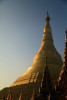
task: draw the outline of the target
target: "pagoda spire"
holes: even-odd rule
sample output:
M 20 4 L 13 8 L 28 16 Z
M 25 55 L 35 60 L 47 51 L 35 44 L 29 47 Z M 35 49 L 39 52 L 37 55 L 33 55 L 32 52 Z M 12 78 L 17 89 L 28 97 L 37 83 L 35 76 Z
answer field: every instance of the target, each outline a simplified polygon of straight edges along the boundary
M 46 23 L 45 24 L 43 36 L 42 40 L 42 44 L 40 49 L 39 52 L 43 51 L 43 50 L 47 49 L 47 46 L 48 44 L 52 46 L 53 50 L 54 48 L 53 43 L 52 30 L 50 24 L 50 18 L 48 12 L 48 10 L 45 18 Z M 47 56 L 46 54 L 45 56 Z M 49 46 L 48 47 L 49 49 Z
M 46 59 L 46 66 L 43 72 L 43 75 L 41 85 L 39 89 L 39 94 L 37 96 L 34 90 L 33 93 L 31 100 L 48 100 L 48 98 L 50 91 L 51 93 L 52 88 L 50 76 L 47 64 L 47 56 Z M 50 97 L 49 99 L 50 100 Z
M 67 31 L 65 31 L 66 35 L 65 39 L 65 43 L 64 56 L 62 68 L 58 79 L 58 83 L 56 89 L 56 91 L 60 92 L 59 93 L 64 95 L 67 96 Z
M 50 75 L 47 64 L 47 56 L 46 59 L 46 66 L 44 71 L 43 74 L 41 85 L 39 89 L 39 96 L 43 96 L 47 97 L 49 95 L 49 91 L 50 93 L 52 88 L 51 82 Z
M 65 43 L 64 56 L 63 63 L 61 71 L 58 82 L 60 82 L 60 79 L 61 81 L 63 77 L 64 83 L 66 83 L 67 85 L 67 31 L 65 31 L 66 35 L 65 40 L 66 42 Z
M 50 22 L 50 18 L 47 10 L 47 14 L 45 18 L 46 22 L 44 29 L 44 33 L 45 32 L 49 31 L 47 30 L 51 31 L 50 23 L 48 22 Z
M 50 20 L 50 18 L 47 10 L 47 14 L 45 19 L 48 23 Z
M 46 20 L 46 22 L 43 35 L 42 42 L 41 46 L 39 50 L 36 54 L 34 58 L 32 66 L 28 69 L 26 73 L 23 74 L 25 75 L 23 75 L 16 80 L 11 86 L 12 87 L 17 85 L 26 84 L 29 82 L 29 84 L 33 82 L 34 80 L 35 84 L 38 84 L 38 82 L 41 82 L 41 78 L 40 79 L 38 78 L 40 76 L 41 77 L 42 77 L 44 68 L 46 65 L 46 61 L 45 63 L 46 59 L 45 61 L 46 57 L 45 59 L 46 55 L 48 58 L 48 65 L 51 76 L 51 79 L 53 83 L 53 87 L 54 86 L 56 82 L 59 75 L 59 74 L 62 64 L 62 60 L 61 56 L 57 51 L 55 47 L 53 42 L 52 31 L 50 25 L 50 18 L 48 12 L 47 12 L 45 20 Z M 59 70 L 57 70 L 58 68 Z M 35 76 L 34 74 L 35 72 Z M 37 75 L 39 76 L 37 77 Z M 20 81 L 21 79 L 21 83 Z M 55 71 L 56 70 L 58 71 Z

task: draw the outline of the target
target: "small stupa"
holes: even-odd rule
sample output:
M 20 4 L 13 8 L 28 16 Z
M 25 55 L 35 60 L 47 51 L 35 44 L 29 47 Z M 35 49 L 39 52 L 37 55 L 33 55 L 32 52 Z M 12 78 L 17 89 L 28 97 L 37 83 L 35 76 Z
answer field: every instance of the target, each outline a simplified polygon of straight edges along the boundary
M 64 51 L 64 56 L 62 68 L 59 76 L 58 81 L 56 88 L 57 95 L 59 95 L 60 99 L 58 100 L 67 100 L 67 31 L 65 31 L 66 35 L 66 39 Z

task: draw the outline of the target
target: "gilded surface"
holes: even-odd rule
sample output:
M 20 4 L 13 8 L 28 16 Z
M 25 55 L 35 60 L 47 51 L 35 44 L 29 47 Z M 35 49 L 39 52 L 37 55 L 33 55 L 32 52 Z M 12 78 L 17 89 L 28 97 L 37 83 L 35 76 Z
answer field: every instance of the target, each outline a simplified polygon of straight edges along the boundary
M 37 54 L 35 55 L 32 66 L 30 68 L 27 72 L 16 80 L 11 86 L 14 86 L 22 84 L 28 84 L 30 81 L 30 83 L 34 82 L 41 81 L 41 80 L 42 79 L 38 80 L 38 74 L 42 75 L 43 73 L 44 67 L 45 69 L 46 59 L 46 55 L 47 57 L 47 63 L 49 71 L 50 71 L 51 77 L 53 84 L 55 84 L 57 80 L 59 74 L 62 64 L 62 60 L 61 56 L 57 51 L 54 45 L 52 35 L 52 31 L 49 23 L 50 19 L 50 16 L 49 18 L 48 13 L 46 17 L 46 22 L 43 35 L 42 44 Z

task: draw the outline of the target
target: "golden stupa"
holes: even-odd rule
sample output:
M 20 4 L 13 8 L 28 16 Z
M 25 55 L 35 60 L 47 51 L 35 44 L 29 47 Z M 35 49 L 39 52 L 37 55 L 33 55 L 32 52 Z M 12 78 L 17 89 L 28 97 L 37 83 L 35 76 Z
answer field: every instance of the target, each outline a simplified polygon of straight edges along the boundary
M 50 21 L 50 18 L 47 11 L 47 15 L 45 19 L 46 21 L 46 22 L 43 35 L 42 44 L 39 50 L 35 56 L 33 62 L 32 66 L 29 68 L 27 72 L 16 80 L 11 86 L 11 87 L 24 84 L 35 83 L 38 85 L 40 84 L 42 79 L 41 78 L 43 74 L 43 71 L 46 65 L 46 55 L 47 57 L 47 62 L 48 68 L 50 72 L 51 78 L 53 85 L 54 87 L 54 85 L 57 81 L 61 68 L 62 64 L 62 60 L 61 56 L 56 49 L 54 45 L 53 39 L 52 36 L 52 29 L 51 29 L 49 21 Z

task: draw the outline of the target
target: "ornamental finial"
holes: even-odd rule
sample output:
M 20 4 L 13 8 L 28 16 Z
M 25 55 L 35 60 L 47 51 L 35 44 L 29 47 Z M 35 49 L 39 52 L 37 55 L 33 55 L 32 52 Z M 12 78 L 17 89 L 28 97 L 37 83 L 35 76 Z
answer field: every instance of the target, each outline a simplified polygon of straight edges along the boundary
M 45 20 L 49 22 L 50 20 L 50 18 L 47 10 L 47 14 Z

